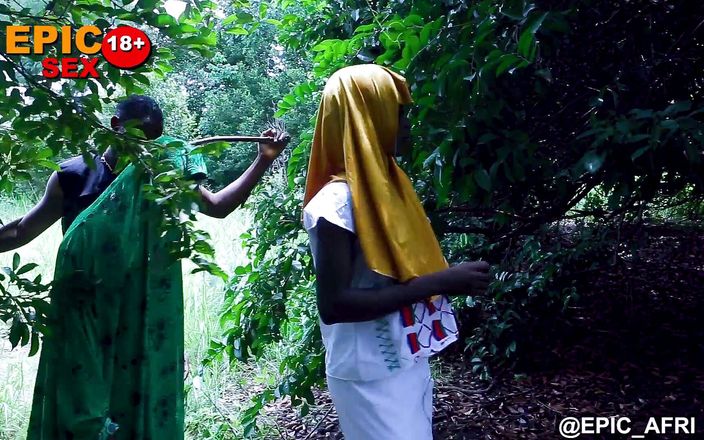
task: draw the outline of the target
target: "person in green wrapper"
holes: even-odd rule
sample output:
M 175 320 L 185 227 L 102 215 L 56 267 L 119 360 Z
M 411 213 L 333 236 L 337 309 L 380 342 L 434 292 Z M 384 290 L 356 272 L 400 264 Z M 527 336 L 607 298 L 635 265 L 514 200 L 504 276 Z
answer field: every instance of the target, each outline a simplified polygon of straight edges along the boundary
M 160 228 L 165 218 L 160 206 L 146 198 L 142 186 L 152 178 L 145 169 L 130 164 L 117 176 L 113 171 L 119 159 L 112 148 L 94 158 L 90 166 L 80 157 L 65 161 L 49 180 L 44 197 L 28 214 L 0 228 L 0 253 L 24 245 L 61 218 L 64 235 L 58 254 L 50 298 L 49 333 L 44 340 L 37 377 L 27 440 L 133 440 L 182 439 L 184 435 L 184 386 L 183 289 L 180 263 L 170 252 Z M 157 139 L 187 179 L 202 180 L 207 174 L 199 155 L 189 155 L 187 144 L 181 151 L 170 149 L 176 139 L 162 136 L 163 116 L 157 104 L 150 97 L 134 95 L 119 103 L 111 126 L 121 133 L 126 123 L 136 124 L 148 139 Z M 200 186 L 201 210 L 206 215 L 223 218 L 244 202 L 264 172 L 286 145 L 286 133 L 269 130 L 262 134 L 275 140 L 272 144 L 259 144 L 259 155 L 243 175 L 221 191 L 213 193 Z

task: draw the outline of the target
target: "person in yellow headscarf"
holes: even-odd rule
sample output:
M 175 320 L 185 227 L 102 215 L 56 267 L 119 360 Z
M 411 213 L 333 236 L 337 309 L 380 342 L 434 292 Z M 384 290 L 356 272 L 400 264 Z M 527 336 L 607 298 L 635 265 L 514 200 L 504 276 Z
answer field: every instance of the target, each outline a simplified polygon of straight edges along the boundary
M 489 280 L 489 265 L 484 262 L 468 262 L 449 268 L 426 215 L 409 179 L 393 159 L 410 147 L 410 127 L 403 108 L 412 102 L 404 77 L 376 65 L 359 65 L 340 69 L 327 81 L 319 109 L 306 184 L 303 221 L 309 234 L 317 277 L 317 300 L 326 355 L 327 382 L 346 440 L 424 440 L 432 438 L 432 386 L 428 358 L 456 340 L 457 326 L 448 296 L 485 293 Z

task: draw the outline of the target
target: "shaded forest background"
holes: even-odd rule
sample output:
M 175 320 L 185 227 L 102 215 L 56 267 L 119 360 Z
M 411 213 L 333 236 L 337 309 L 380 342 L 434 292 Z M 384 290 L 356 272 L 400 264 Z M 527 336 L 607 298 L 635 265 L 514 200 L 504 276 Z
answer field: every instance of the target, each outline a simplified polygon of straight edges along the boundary
M 554 435 L 555 418 L 566 414 L 702 415 L 702 326 L 698 319 L 704 275 L 702 230 L 704 211 L 704 5 L 683 0 L 603 1 L 599 0 L 361 1 L 340 0 L 189 2 L 179 16 L 158 0 L 13 2 L 0 6 L 0 24 L 94 23 L 103 29 L 122 22 L 144 28 L 157 48 L 148 64 L 132 72 L 116 70 L 101 62 L 101 79 L 53 82 L 40 78 L 39 56 L 0 57 L 0 152 L 0 188 L 5 196 L 38 193 L 57 159 L 116 144 L 127 156 L 159 171 L 164 165 L 140 152 L 138 140 L 118 138 L 104 126 L 116 99 L 126 93 L 148 93 L 161 103 L 167 117 L 167 133 L 188 139 L 219 134 L 255 134 L 273 117 L 283 118 L 294 140 L 248 205 L 252 227 L 241 236 L 247 262 L 235 267 L 221 267 L 194 216 L 184 222 L 177 214 L 187 196 L 176 196 L 185 184 L 158 178 L 151 189 L 168 214 L 164 227 L 180 231 L 180 251 L 202 269 L 226 280 L 219 334 L 213 337 L 199 369 L 251 362 L 277 352 L 278 377 L 251 395 L 237 422 L 245 434 L 255 433 L 262 408 L 284 397 L 305 415 L 322 400 L 323 354 L 314 304 L 312 264 L 300 222 L 302 191 L 317 101 L 326 78 L 339 67 L 375 61 L 406 75 L 416 103 L 410 111 L 415 145 L 401 163 L 414 182 L 450 262 L 482 258 L 497 265 L 490 295 L 457 301 L 464 341 L 443 359 L 450 365 L 445 386 L 471 392 L 446 393 L 436 425 L 460 438 Z M 47 281 L 33 277 L 34 264 L 17 260 L 0 277 L 0 319 L 8 324 L 11 344 L 38 347 Z M 207 146 L 210 187 L 220 188 L 240 174 L 255 154 L 251 145 Z

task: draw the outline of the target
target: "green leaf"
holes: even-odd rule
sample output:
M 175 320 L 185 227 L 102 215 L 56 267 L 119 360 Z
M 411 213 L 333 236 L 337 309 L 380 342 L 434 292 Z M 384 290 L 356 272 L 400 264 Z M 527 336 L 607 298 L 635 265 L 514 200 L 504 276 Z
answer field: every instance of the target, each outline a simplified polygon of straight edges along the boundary
M 692 108 L 692 101 L 678 101 L 673 104 L 669 105 L 663 112 L 663 114 L 670 115 L 676 114 L 688 111 Z
M 410 14 L 403 20 L 403 24 L 407 27 L 417 26 L 421 26 L 425 23 L 424 22 L 423 18 L 419 15 L 415 14 Z
M 9 341 L 12 347 L 13 348 L 17 347 L 20 343 L 24 333 L 26 330 L 26 325 L 22 323 L 19 318 L 14 318 L 10 330 L 9 337 Z
M 474 173 L 475 180 L 480 187 L 489 193 L 491 190 L 491 179 L 488 172 L 483 167 Z
M 594 151 L 590 151 L 584 156 L 582 160 L 584 167 L 588 172 L 593 174 L 597 172 L 603 166 L 605 156 L 603 154 L 599 154 Z
M 229 34 L 240 35 L 248 35 L 249 33 L 247 30 L 241 27 L 236 27 L 229 29 L 225 32 Z
M 23 266 L 17 270 L 16 275 L 22 275 L 34 269 L 39 266 L 35 263 L 30 263 Z
M 335 42 L 340 40 L 324 40 L 322 41 L 311 48 L 311 51 L 315 52 L 319 52 L 328 50 Z
M 409 57 L 413 56 L 419 52 L 421 48 L 421 44 L 419 39 L 418 36 L 414 35 L 408 35 L 405 39 L 405 43 L 408 48 L 409 52 Z
M 674 131 L 678 129 L 679 127 L 677 120 L 667 119 L 661 122 L 660 125 L 663 129 L 670 130 Z
M 517 63 L 521 61 L 519 57 L 513 54 L 505 54 L 499 59 L 501 60 L 496 70 L 496 77 L 498 77 L 510 68 Z
M 254 16 L 248 13 L 244 12 L 241 12 L 236 14 L 237 18 L 237 23 L 241 24 L 245 24 L 250 23 L 254 21 Z
M 631 156 L 632 161 L 634 161 L 647 152 L 651 147 L 648 145 L 643 147 L 642 147 L 635 151 Z
M 135 73 L 131 75 L 131 79 L 132 78 L 141 83 L 148 86 L 150 83 L 149 79 L 143 74 L 139 73 Z
M 370 24 L 362 25 L 357 27 L 354 32 L 355 36 L 357 34 L 367 34 L 373 31 L 377 28 L 377 26 L 374 22 Z
M 178 28 L 181 33 L 196 33 L 198 32 L 198 28 L 190 24 L 184 23 L 180 24 L 179 24 Z
M 156 18 L 156 25 L 161 27 L 162 26 L 172 26 L 177 24 L 176 20 L 170 15 L 166 14 L 159 14 Z
M 425 24 L 421 31 L 419 35 L 419 40 L 421 45 L 425 46 L 429 43 L 431 34 L 433 30 L 433 23 L 431 22 L 426 24 Z
M 31 357 L 37 354 L 39 350 L 40 346 L 39 335 L 37 332 L 32 332 L 31 337 L 31 341 L 30 350 L 28 356 Z
M 232 14 L 227 17 L 222 21 L 222 25 L 223 27 L 231 24 L 235 22 L 238 18 L 236 14 Z
M 530 60 L 533 58 L 530 57 L 533 44 L 534 44 L 534 37 L 548 13 L 543 13 L 530 20 L 529 21 L 526 27 L 521 34 L 518 44 L 518 49 L 519 53 Z

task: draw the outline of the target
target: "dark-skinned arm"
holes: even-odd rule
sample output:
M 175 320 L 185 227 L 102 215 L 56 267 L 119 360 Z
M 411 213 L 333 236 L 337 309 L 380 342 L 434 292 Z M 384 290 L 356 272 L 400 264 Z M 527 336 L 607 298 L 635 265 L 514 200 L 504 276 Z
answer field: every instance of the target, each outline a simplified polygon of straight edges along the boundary
M 327 324 L 347 322 L 358 322 L 376 319 L 403 307 L 426 299 L 436 294 L 457 295 L 480 294 L 486 291 L 489 281 L 488 269 L 489 265 L 485 262 L 464 263 L 442 271 L 418 277 L 406 283 L 375 289 L 350 289 L 353 274 L 352 261 L 352 254 L 356 238 L 354 234 L 321 218 L 316 226 L 318 240 L 316 256 L 317 290 L 317 302 L 321 320 Z
M 288 134 L 271 129 L 264 132 L 262 136 L 275 138 L 275 142 L 271 144 L 260 144 L 258 156 L 240 177 L 220 191 L 213 193 L 201 186 L 200 191 L 202 202 L 202 212 L 206 215 L 217 218 L 224 218 L 245 202 L 258 182 L 269 167 L 285 147 L 288 141 Z
M 37 205 L 32 208 L 26 215 L 5 225 L 0 228 L 0 253 L 16 249 L 28 243 L 38 236 L 58 220 L 60 219 L 63 209 L 63 193 L 59 185 L 57 173 L 53 173 L 48 181 L 44 196 Z

